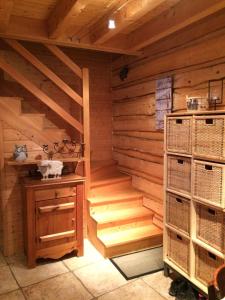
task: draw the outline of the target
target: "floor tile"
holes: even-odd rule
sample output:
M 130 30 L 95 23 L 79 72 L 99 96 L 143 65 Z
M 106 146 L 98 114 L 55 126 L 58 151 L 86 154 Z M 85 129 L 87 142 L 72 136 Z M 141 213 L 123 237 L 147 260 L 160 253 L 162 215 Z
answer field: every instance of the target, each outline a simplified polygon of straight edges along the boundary
M 6 293 L 14 290 L 18 289 L 18 286 L 11 272 L 9 267 L 7 266 L 4 266 L 0 267 L 0 294 Z
M 134 281 L 123 286 L 117 289 L 98 298 L 98 300 L 113 300 L 117 299 L 130 300 L 165 300 L 165 298 L 160 295 L 143 281 L 143 280 L 139 279 L 135 281 Z
M 27 299 L 30 300 L 56 300 L 54 299 L 61 300 L 88 300 L 93 298 L 89 292 L 85 289 L 77 278 L 71 273 L 66 273 L 39 283 L 25 288 L 23 290 Z
M 68 268 L 72 271 L 88 265 L 97 261 L 105 259 L 103 257 L 94 247 L 88 240 L 85 240 L 84 243 L 84 256 L 80 257 L 74 257 L 63 260 L 63 261 Z
M 124 278 L 112 264 L 109 260 L 104 260 L 79 269 L 74 271 L 74 273 L 83 283 L 94 296 L 99 296 L 105 293 L 113 290 L 127 283 L 126 279 Z
M 6 261 L 2 253 L 0 251 L 0 267 L 6 265 Z
M 156 273 L 144 276 L 142 278 L 146 283 L 160 294 L 167 299 L 172 300 L 172 299 L 174 300 L 174 297 L 171 297 L 168 293 L 170 285 L 172 280 L 170 277 L 166 277 L 164 276 L 162 271 Z
M 68 270 L 64 265 L 62 262 L 49 262 L 44 264 L 40 264 L 36 266 L 36 267 L 32 269 L 28 269 L 26 263 L 18 261 L 17 261 L 10 265 L 10 266 L 13 273 L 20 286 L 23 287 L 42 281 L 57 275 L 68 272 Z
M 20 253 L 21 254 L 12 255 L 14 256 L 9 256 L 5 257 L 6 260 L 8 264 L 14 264 L 19 262 L 22 263 L 26 264 L 26 257 L 25 255 Z
M 22 290 L 15 290 L 17 291 L 10 292 L 6 294 L 0 295 L 0 300 L 25 300 L 25 299 L 22 292 L 20 291 Z

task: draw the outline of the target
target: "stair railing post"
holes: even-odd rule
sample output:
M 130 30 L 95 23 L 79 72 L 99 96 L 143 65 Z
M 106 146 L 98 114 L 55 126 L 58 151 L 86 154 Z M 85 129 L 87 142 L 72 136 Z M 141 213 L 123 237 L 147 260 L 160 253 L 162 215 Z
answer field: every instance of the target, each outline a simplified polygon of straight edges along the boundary
M 85 183 L 84 212 L 84 230 L 86 235 L 87 223 L 87 200 L 90 190 L 90 117 L 89 96 L 89 72 L 87 68 L 83 68 L 82 70 L 83 78 L 83 127 L 84 131 L 83 136 L 83 140 L 85 145 L 84 152 L 84 159 L 85 159 L 84 163 L 85 175 L 86 179 Z

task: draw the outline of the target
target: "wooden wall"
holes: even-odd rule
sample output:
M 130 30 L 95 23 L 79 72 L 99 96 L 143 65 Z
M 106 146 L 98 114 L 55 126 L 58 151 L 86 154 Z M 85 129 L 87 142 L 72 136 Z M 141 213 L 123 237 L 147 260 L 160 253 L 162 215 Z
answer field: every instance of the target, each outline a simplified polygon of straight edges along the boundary
M 186 95 L 191 96 L 200 96 L 207 97 L 209 80 L 216 80 L 225 77 L 225 40 L 224 29 L 216 30 L 202 36 L 200 33 L 215 27 L 209 27 L 209 20 L 204 24 L 201 23 L 177 33 L 160 42 L 145 49 L 142 56 L 135 58 L 122 56 L 114 60 L 112 68 L 113 112 L 113 156 L 119 163 L 120 169 L 133 175 L 133 185 L 144 192 L 146 196 L 144 204 L 154 210 L 159 219 L 163 212 L 162 208 L 163 194 L 163 132 L 157 131 L 155 127 L 155 80 L 169 75 L 173 76 L 174 84 L 174 97 L 173 108 L 175 112 L 186 111 Z M 129 69 L 128 77 L 123 81 L 119 78 L 119 72 L 124 65 L 127 65 Z M 220 95 L 221 90 L 219 86 L 221 81 L 212 83 L 215 95 Z M 225 97 L 224 95 L 223 103 L 217 106 L 217 109 L 225 109 Z M 212 21 L 218 26 L 215 20 Z
M 64 48 L 63 51 L 68 55 L 81 67 L 85 67 L 89 68 L 90 74 L 90 103 L 91 151 L 93 160 L 110 160 L 112 156 L 111 151 L 112 147 L 111 136 L 112 129 L 111 116 L 112 103 L 110 89 L 110 67 L 111 55 L 69 48 Z M 66 110 L 80 119 L 80 111 L 78 105 L 72 102 L 69 97 L 65 94 L 43 75 L 33 67 L 25 60 L 2 42 L 0 45 L 0 54 L 19 71 L 29 78 L 35 84 L 42 90 L 51 97 Z M 37 111 L 42 113 L 47 113 L 48 119 L 61 128 L 65 128 L 69 131 L 70 135 L 75 135 L 65 122 L 47 108 L 32 95 L 14 81 L 6 74 L 2 74 L 0 81 L 0 96 L 11 96 L 22 97 L 26 100 L 23 103 L 24 112 Z M 82 85 L 80 80 L 64 65 L 43 46 L 38 44 L 28 43 L 23 43 L 27 49 L 37 56 L 42 62 L 50 68 L 70 86 L 76 91 L 81 92 Z
M 8 245 L 5 254 L 10 255 L 23 251 L 22 212 L 22 207 L 21 186 L 19 178 L 27 174 L 30 167 L 26 166 L 20 167 L 9 166 L 4 163 L 4 159 L 12 156 L 15 144 L 24 144 L 28 145 L 29 159 L 40 154 L 44 157 L 40 146 L 30 141 L 27 137 L 22 135 L 16 128 L 12 128 L 7 124 L 2 122 L 0 117 L 0 154 L 1 192 L 0 227 L 0 248 L 3 243 L 2 227 L 7 233 L 5 243 Z M 90 74 L 90 115 L 91 137 L 91 160 L 110 160 L 112 156 L 112 116 L 111 118 L 112 106 L 110 87 L 111 70 L 110 67 L 111 55 L 107 54 L 106 55 L 88 51 L 84 51 L 72 49 L 63 49 L 79 66 L 89 68 Z M 81 119 L 81 112 L 76 105 L 72 104 L 70 99 L 41 74 L 2 42 L 0 42 L 0 54 L 4 56 L 6 60 L 20 72 L 26 76 L 35 84 L 64 108 L 72 114 Z M 46 113 L 48 120 L 47 125 L 66 129 L 70 136 L 76 137 L 75 132 L 69 127 L 56 115 L 52 112 L 6 74 L 0 71 L 0 96 L 15 97 L 21 97 L 25 99 L 22 103 L 23 112 L 33 112 Z M 77 91 L 81 90 L 81 82 L 60 62 L 42 46 L 37 44 L 23 43 L 27 48 L 49 67 L 68 84 Z M 4 213 L 4 225 L 2 218 Z
M 1 230 L 4 226 L 4 242 L 7 243 L 7 254 L 12 254 L 17 253 L 22 251 L 23 247 L 23 227 L 22 204 L 22 197 L 20 180 L 23 176 L 27 175 L 30 168 L 30 166 L 17 167 L 6 165 L 1 169 L 1 206 L 4 216 L 2 220 L 5 224 L 1 223 Z M 4 159 L 8 159 L 12 157 L 12 152 L 15 144 L 21 145 L 26 143 L 30 158 L 40 154 L 45 158 L 46 158 L 43 154 L 41 147 L 28 139 L 27 137 L 23 135 L 18 131 L 10 126 L 6 123 L 1 121 L 0 124 L 0 130 L 2 135 L 1 154 Z M 1 247 L 3 242 L 1 238 Z

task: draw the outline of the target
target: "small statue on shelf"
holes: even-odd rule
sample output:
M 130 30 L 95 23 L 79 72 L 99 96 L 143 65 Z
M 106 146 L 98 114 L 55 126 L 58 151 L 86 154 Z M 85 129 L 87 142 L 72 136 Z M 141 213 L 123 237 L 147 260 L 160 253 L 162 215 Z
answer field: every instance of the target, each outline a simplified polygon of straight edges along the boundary
M 42 160 L 38 165 L 38 170 L 42 175 L 42 180 L 55 179 L 60 178 L 62 173 L 63 165 L 64 164 L 60 161 L 54 160 Z
M 27 150 L 27 146 L 25 145 L 15 145 L 15 150 L 13 154 L 13 159 L 19 162 L 21 162 L 26 160 L 28 156 Z

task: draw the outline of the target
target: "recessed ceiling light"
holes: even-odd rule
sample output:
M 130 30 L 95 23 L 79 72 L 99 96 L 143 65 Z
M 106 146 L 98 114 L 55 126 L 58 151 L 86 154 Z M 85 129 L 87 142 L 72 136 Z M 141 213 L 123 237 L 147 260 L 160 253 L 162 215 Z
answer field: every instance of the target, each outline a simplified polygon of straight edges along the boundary
M 116 28 L 115 21 L 116 20 L 110 19 L 109 18 L 108 24 L 108 28 L 111 29 L 115 29 Z

